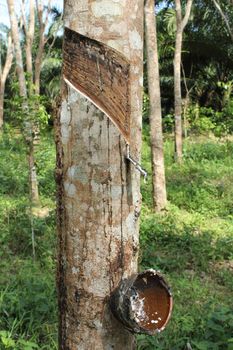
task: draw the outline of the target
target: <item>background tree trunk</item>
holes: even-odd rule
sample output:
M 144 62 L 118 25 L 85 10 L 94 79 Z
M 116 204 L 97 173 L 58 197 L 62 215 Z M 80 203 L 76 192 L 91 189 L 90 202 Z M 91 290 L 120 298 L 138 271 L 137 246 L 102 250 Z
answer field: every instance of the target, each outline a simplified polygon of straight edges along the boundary
M 35 60 L 35 90 L 36 94 L 40 94 L 40 80 L 41 70 L 43 59 L 44 50 L 46 42 L 45 32 L 48 22 L 48 16 L 51 9 L 51 0 L 47 0 L 47 7 L 44 15 L 44 10 L 42 2 L 37 0 L 37 9 L 39 24 L 39 44 L 37 54 Z
M 145 21 L 146 37 L 147 59 L 148 83 L 150 106 L 150 133 L 151 143 L 152 165 L 153 198 L 155 211 L 160 211 L 165 208 L 167 200 L 166 190 L 165 171 L 164 164 L 163 141 L 162 126 L 161 103 L 159 70 L 159 68 L 157 41 L 156 19 L 155 12 L 155 4 L 154 0 L 147 0 L 145 3 Z
M 72 89 L 63 87 L 60 117 L 57 121 L 57 167 L 58 197 L 58 232 L 59 242 L 58 265 L 58 286 L 60 319 L 59 324 L 59 349 L 126 349 L 134 349 L 134 336 L 127 331 L 114 318 L 109 309 L 108 302 L 110 294 L 117 286 L 121 279 L 137 271 L 138 241 L 138 219 L 140 211 L 141 199 L 139 187 L 141 175 L 125 160 L 126 144 L 118 130 L 108 118 L 88 101 Z M 130 61 L 131 109 L 131 135 L 132 139 L 131 150 L 135 157 L 139 159 L 141 144 L 141 110 L 143 38 L 143 0 L 109 1 L 79 1 L 65 0 L 64 17 L 65 26 L 82 34 L 100 41 L 116 49 L 126 56 Z
M 12 39 L 13 39 L 15 53 L 16 63 L 16 69 L 19 82 L 19 89 L 20 95 L 26 99 L 27 97 L 27 93 L 25 77 L 23 65 L 22 50 L 21 50 L 19 33 L 17 19 L 15 14 L 14 1 L 15 0 L 7 0 L 9 14 L 11 26 Z
M 29 173 L 30 191 L 32 204 L 37 205 L 38 205 L 40 201 L 38 187 L 37 175 L 35 163 L 35 153 L 34 146 L 33 142 L 30 142 L 29 147 L 28 159 L 29 167 Z
M 34 0 L 29 0 L 29 5 L 28 26 L 27 23 L 25 5 L 24 1 L 22 1 L 21 5 L 23 25 L 26 38 L 25 48 L 26 58 L 26 69 L 29 76 L 28 75 L 28 80 L 31 84 L 29 88 L 29 92 L 31 95 L 32 91 L 33 77 L 33 68 L 32 47 L 34 38 L 35 26 L 35 5 Z
M 233 41 L 233 31 L 230 25 L 230 23 L 227 16 L 223 11 L 218 1 L 216 0 L 212 0 L 214 5 L 221 16 L 223 21 L 224 21 L 228 32 L 230 36 L 232 41 Z
M 12 65 L 13 57 L 13 50 L 12 39 L 11 34 L 8 34 L 7 47 L 7 51 L 4 65 L 2 68 L 1 61 L 0 59 L 0 129 L 1 129 L 3 125 L 4 111 L 4 100 L 5 86 L 6 80 L 10 71 Z
M 175 156 L 177 161 L 181 163 L 182 157 L 182 116 L 181 118 L 182 112 L 182 108 L 181 85 L 181 61 L 182 39 L 182 32 L 180 28 L 181 23 L 177 23 L 176 40 L 175 45 L 174 68 L 174 92 L 175 114 Z
M 28 96 L 27 91 L 25 75 L 23 61 L 22 50 L 20 45 L 20 41 L 19 30 L 17 20 L 15 13 L 14 0 L 7 0 L 10 20 L 12 37 L 14 45 L 16 62 L 16 66 L 17 74 L 19 82 L 19 91 L 20 95 L 24 98 L 23 104 L 23 108 L 25 112 L 25 114 L 28 113 L 28 105 L 27 100 Z M 39 194 L 37 177 L 35 163 L 34 155 L 33 134 L 33 126 L 31 122 L 25 123 L 25 127 L 27 135 L 28 151 L 29 178 L 31 198 L 32 203 L 36 205 L 39 201 Z M 29 60 L 30 62 L 31 57 L 27 58 L 27 62 L 30 66 Z
M 4 114 L 4 88 L 3 90 L 2 86 L 0 86 L 0 128 L 1 130 L 3 126 Z
M 182 19 L 181 0 L 175 0 L 176 20 L 176 38 L 175 43 L 174 66 L 174 100 L 175 122 L 175 157 L 178 163 L 182 161 L 182 107 L 181 84 L 181 56 L 182 48 L 183 32 L 186 25 L 190 16 L 191 9 L 193 0 L 188 0 L 186 6 L 185 15 Z

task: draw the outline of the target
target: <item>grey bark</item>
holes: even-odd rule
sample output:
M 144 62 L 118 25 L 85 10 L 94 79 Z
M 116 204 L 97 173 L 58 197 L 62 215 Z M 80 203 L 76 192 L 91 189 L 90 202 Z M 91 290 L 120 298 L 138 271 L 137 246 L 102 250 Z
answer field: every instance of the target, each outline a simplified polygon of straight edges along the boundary
M 28 105 L 27 101 L 28 95 L 27 91 L 25 75 L 23 63 L 22 50 L 20 44 L 20 40 L 18 24 L 15 12 L 14 0 L 7 0 L 10 20 L 11 26 L 11 30 L 15 53 L 16 63 L 16 69 L 19 82 L 19 90 L 20 96 L 24 97 L 23 106 L 25 113 L 28 113 Z M 28 161 L 29 167 L 29 176 L 31 199 L 32 203 L 37 204 L 39 201 L 39 197 L 38 184 L 37 180 L 35 163 L 34 156 L 34 148 L 32 134 L 33 128 L 32 123 L 29 122 L 25 128 L 29 129 L 26 131 L 29 136 L 27 140 L 29 147 Z
M 40 79 L 42 63 L 43 59 L 44 49 L 46 43 L 45 32 L 48 22 L 48 17 L 51 7 L 50 9 L 51 4 L 51 0 L 47 0 L 47 9 L 44 15 L 43 3 L 39 0 L 36 0 L 37 4 L 37 9 L 39 24 L 39 44 L 36 57 L 35 60 L 35 90 L 36 94 L 40 94 Z
M 190 16 L 191 9 L 193 0 L 188 0 L 186 5 L 185 14 L 182 18 L 181 4 L 181 0 L 175 0 L 176 20 L 176 38 L 175 43 L 174 66 L 174 99 L 175 121 L 175 157 L 178 163 L 182 161 L 182 107 L 181 84 L 181 56 L 182 48 L 183 32 Z
M 11 26 L 12 39 L 13 39 L 15 53 L 16 63 L 16 69 L 18 77 L 20 94 L 21 96 L 26 98 L 27 97 L 27 93 L 25 77 L 23 65 L 22 50 L 21 51 L 19 32 L 17 20 L 15 13 L 14 2 L 14 0 L 7 0 L 9 14 Z
M 151 143 L 152 165 L 153 200 L 155 210 L 160 211 L 165 208 L 167 202 L 166 187 L 165 173 L 164 160 L 163 143 L 162 122 L 161 101 L 160 88 L 159 67 L 157 40 L 156 20 L 155 11 L 154 0 L 147 0 L 145 3 L 145 23 L 146 37 L 147 59 L 148 84 L 150 104 L 150 133 Z
M 1 129 L 3 125 L 4 113 L 4 100 L 5 86 L 6 80 L 10 71 L 12 65 L 13 57 L 13 51 L 12 38 L 10 33 L 8 36 L 7 45 L 7 49 L 5 62 L 2 68 L 2 62 L 0 62 L 0 129 Z
M 0 89 L 0 129 L 1 129 L 3 125 L 4 113 L 4 89 L 3 91 L 1 87 Z
M 232 41 L 233 41 L 233 31 L 230 25 L 230 24 L 229 20 L 227 16 L 222 9 L 222 8 L 217 0 L 212 0 L 214 4 L 214 5 L 221 16 L 223 20 L 224 21 L 227 28 L 227 30 L 230 36 Z M 233 3 L 232 4 L 233 6 Z
M 57 121 L 57 130 L 56 134 L 57 148 L 58 220 L 58 239 L 59 243 L 58 260 L 59 342 L 59 349 L 81 350 L 86 349 L 134 349 L 134 336 L 124 329 L 112 315 L 109 309 L 109 297 L 122 278 L 127 277 L 137 271 L 138 241 L 138 219 L 140 211 L 141 199 L 139 187 L 140 174 L 125 161 L 126 144 L 118 130 L 107 117 L 83 97 L 70 88 L 63 86 L 62 94 L 61 111 Z M 128 0 L 121 1 L 98 0 L 80 1 L 66 0 L 64 5 L 64 21 L 66 26 L 84 35 L 102 42 L 123 53 L 131 62 L 131 152 L 138 158 L 140 157 L 141 139 L 141 115 L 143 28 L 143 0 L 132 1 Z
M 26 60 L 26 66 L 27 72 L 29 75 L 29 80 L 31 84 L 29 91 L 31 95 L 32 92 L 33 76 L 32 47 L 34 38 L 35 26 L 35 19 L 34 0 L 30 0 L 29 3 L 29 9 L 28 24 L 27 24 L 25 7 L 25 3 L 26 2 L 22 1 L 21 6 L 22 17 L 24 29 L 26 40 L 25 46 Z

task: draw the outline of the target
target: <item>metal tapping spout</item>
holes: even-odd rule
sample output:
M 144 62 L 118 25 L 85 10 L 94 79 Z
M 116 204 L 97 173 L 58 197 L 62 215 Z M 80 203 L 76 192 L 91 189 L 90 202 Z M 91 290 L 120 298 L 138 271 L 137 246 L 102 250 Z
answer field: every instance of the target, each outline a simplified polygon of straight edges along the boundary
M 152 269 L 150 269 L 132 276 L 128 279 L 124 279 L 110 297 L 110 306 L 113 313 L 118 320 L 130 331 L 134 333 L 141 333 L 153 335 L 163 330 L 167 324 L 170 318 L 172 310 L 173 302 L 172 296 L 169 287 L 160 273 Z

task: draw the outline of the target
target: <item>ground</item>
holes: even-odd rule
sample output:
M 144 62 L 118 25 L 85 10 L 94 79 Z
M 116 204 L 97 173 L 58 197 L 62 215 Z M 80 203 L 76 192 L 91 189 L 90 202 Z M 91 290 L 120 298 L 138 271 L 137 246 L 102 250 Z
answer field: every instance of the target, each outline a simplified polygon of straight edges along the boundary
M 165 142 L 167 187 L 169 203 L 166 211 L 160 215 L 153 213 L 151 206 L 152 201 L 150 175 L 147 184 L 142 183 L 143 204 L 141 218 L 141 241 L 140 268 L 155 268 L 162 272 L 173 289 L 174 308 L 171 320 L 165 331 L 156 337 L 147 337 L 142 335 L 138 336 L 138 349 L 152 350 L 184 349 L 187 344 L 194 349 L 207 350 L 218 349 L 233 350 L 233 311 L 232 307 L 233 273 L 233 141 L 204 137 L 191 137 L 185 141 L 184 161 L 181 166 L 173 163 L 173 147 L 171 135 L 166 135 Z M 26 154 L 26 149 L 19 134 L 15 135 L 13 130 L 9 129 L 0 138 L 0 208 L 1 212 L 0 223 L 0 266 L 1 270 L 0 283 L 0 349 L 21 350 L 39 349 L 52 350 L 57 348 L 57 321 L 55 279 L 56 242 L 55 223 L 55 185 L 54 180 L 55 152 L 52 132 L 48 132 L 41 136 L 41 140 L 37 148 L 37 163 L 41 200 L 41 206 L 33 209 L 33 224 L 36 246 L 36 260 L 32 256 L 32 244 L 31 239 L 32 225 L 30 206 L 28 198 L 28 180 Z M 148 136 L 145 131 L 142 157 L 144 165 L 150 174 L 150 149 L 148 143 Z

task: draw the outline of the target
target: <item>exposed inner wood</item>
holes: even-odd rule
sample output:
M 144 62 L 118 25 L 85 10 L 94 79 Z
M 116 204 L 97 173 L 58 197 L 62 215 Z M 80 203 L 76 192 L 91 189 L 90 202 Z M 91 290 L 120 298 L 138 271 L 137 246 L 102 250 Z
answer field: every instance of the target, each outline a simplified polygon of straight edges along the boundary
M 66 81 L 72 84 L 74 88 L 90 99 L 95 105 L 107 115 L 118 128 L 128 143 L 130 140 L 130 92 L 129 85 L 130 65 L 128 61 L 122 54 L 106 45 L 82 35 L 66 27 L 65 32 L 63 60 L 63 75 Z

